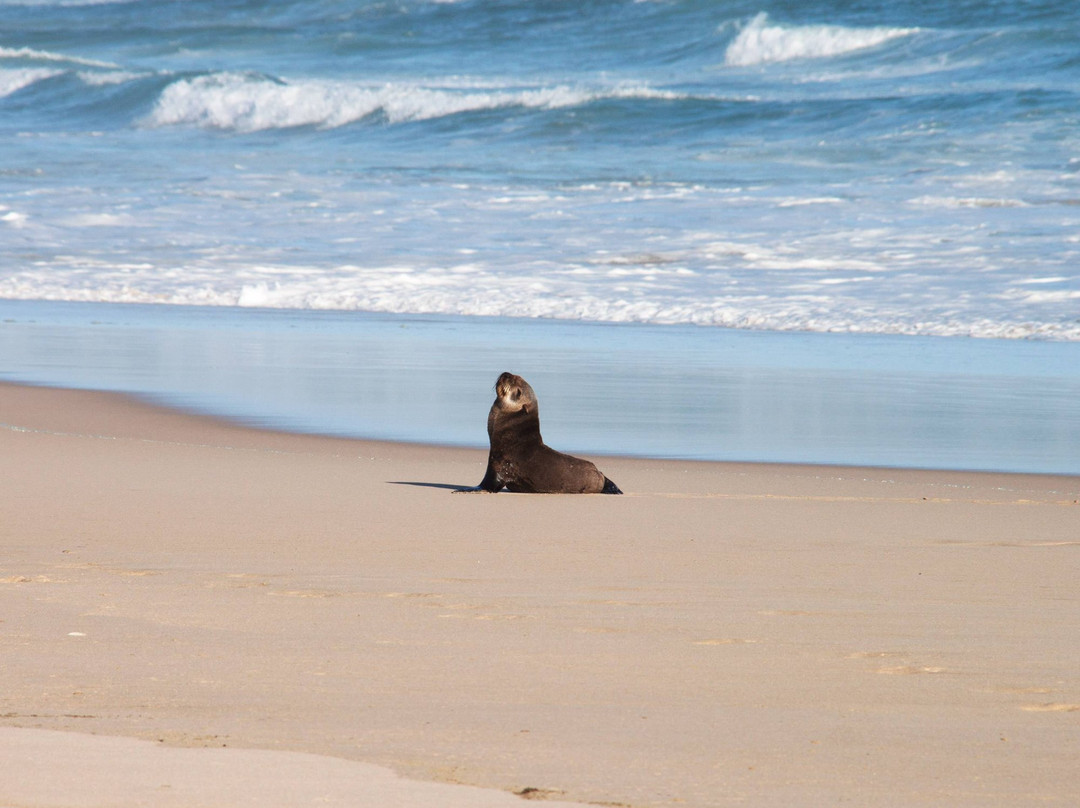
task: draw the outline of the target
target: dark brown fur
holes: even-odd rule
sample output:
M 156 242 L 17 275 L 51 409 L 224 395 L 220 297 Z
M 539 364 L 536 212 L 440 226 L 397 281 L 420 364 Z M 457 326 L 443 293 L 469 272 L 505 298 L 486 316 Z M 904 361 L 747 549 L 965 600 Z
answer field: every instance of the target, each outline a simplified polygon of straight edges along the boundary
M 529 384 L 519 376 L 503 372 L 494 386 L 497 394 L 488 415 L 488 429 L 490 448 L 486 474 L 478 487 L 463 490 L 497 492 L 505 488 L 518 493 L 598 493 L 621 494 L 619 488 L 599 471 L 592 462 L 558 452 L 544 444 L 540 431 L 537 396 Z

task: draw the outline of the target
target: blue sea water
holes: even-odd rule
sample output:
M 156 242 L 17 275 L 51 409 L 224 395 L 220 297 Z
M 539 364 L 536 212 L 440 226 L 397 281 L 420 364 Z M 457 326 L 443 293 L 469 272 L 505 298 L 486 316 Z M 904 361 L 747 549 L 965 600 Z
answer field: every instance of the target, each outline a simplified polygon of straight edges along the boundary
M 1 0 L 0 10 L 0 296 L 18 298 L 159 302 L 698 324 L 761 329 L 1080 339 L 1080 6 L 1070 0 L 936 3 L 659 0 L 381 0 L 374 2 L 194 0 Z
M 762 358 L 779 332 L 991 340 L 977 349 L 979 373 L 999 378 L 992 361 L 1018 349 L 989 347 L 1035 340 L 1024 355 L 1049 357 L 1057 380 L 1080 360 L 1080 7 L 1066 0 L 915 2 L 636 0 L 394 0 L 343 2 L 327 0 L 0 0 L 0 299 L 108 304 L 178 304 L 250 324 L 238 312 L 282 308 L 301 331 L 354 314 L 435 315 L 458 324 L 442 337 L 464 341 L 462 327 L 514 345 L 527 332 L 530 347 L 560 343 L 553 319 L 584 327 L 578 336 L 611 347 L 602 334 L 622 334 L 620 349 L 647 357 L 655 344 L 669 346 L 668 366 L 698 368 L 696 344 L 714 346 L 720 331 L 763 335 L 743 350 Z M 856 343 L 815 340 L 809 367 L 830 366 Z M 1074 405 L 1051 394 L 1053 423 L 1075 424 Z M 895 350 L 882 355 L 878 374 L 907 373 Z M 1078 454 L 1072 425 L 1048 454 Z M 823 459 L 839 463 L 864 455 L 838 446 Z M 885 453 L 885 464 L 922 463 L 899 450 Z M 654 422 L 677 417 L 649 395 Z M 587 323 L 642 326 L 613 332 L 584 328 Z M 1029 459 L 992 465 L 1050 470 Z M 773 460 L 773 450 L 749 445 L 745 453 Z M 663 325 L 688 336 L 665 342 Z M 937 355 L 918 339 L 908 351 Z M 679 453 L 677 446 L 650 446 L 653 453 Z M 796 447 L 777 458 L 802 459 Z

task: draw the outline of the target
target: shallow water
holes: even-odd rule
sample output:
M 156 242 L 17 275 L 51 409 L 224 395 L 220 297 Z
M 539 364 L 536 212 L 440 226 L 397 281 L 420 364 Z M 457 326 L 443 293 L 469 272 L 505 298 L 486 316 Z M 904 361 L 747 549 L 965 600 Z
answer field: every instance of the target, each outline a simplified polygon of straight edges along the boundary
M 0 301 L 0 379 L 131 392 L 163 403 L 287 430 L 486 447 L 486 416 L 498 374 L 507 369 L 525 376 L 539 393 L 544 438 L 556 448 L 578 452 L 718 460 L 779 461 L 1080 474 L 1080 344 L 950 338 L 748 332 L 712 328 L 487 318 L 158 306 Z

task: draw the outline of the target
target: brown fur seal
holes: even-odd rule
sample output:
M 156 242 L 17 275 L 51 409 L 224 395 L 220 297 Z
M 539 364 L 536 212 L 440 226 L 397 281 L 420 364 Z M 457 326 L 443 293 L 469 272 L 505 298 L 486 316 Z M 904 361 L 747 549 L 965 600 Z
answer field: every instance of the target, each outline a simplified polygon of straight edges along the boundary
M 537 397 L 530 385 L 519 376 L 504 371 L 494 385 L 497 395 L 488 415 L 488 430 L 490 446 L 486 475 L 478 486 L 459 490 L 497 492 L 503 488 L 520 493 L 591 493 L 622 494 L 621 490 L 590 462 L 558 452 L 544 444 L 540 431 Z

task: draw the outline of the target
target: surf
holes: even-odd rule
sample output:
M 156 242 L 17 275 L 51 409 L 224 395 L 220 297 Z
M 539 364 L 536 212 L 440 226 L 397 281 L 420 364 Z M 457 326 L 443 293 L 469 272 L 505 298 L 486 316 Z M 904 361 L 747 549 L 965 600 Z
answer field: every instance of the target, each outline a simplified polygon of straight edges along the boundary
M 919 32 L 919 28 L 872 27 L 862 28 L 826 24 L 804 25 L 784 25 L 771 22 L 767 13 L 761 11 L 740 30 L 725 52 L 724 63 L 730 67 L 747 67 L 800 60 L 831 58 L 874 48 L 895 39 L 908 37 Z
M 606 98 L 672 99 L 679 95 L 642 84 L 603 86 L 556 84 L 548 86 L 510 87 L 493 83 L 487 87 L 478 82 L 453 84 L 427 83 L 400 80 L 374 84 L 352 81 L 321 79 L 284 80 L 256 74 L 218 73 L 176 80 L 165 88 L 150 114 L 141 122 L 148 127 L 190 126 L 247 132 L 298 127 L 336 128 L 374 117 L 390 124 L 424 121 L 467 113 L 509 108 L 553 109 L 580 106 Z

